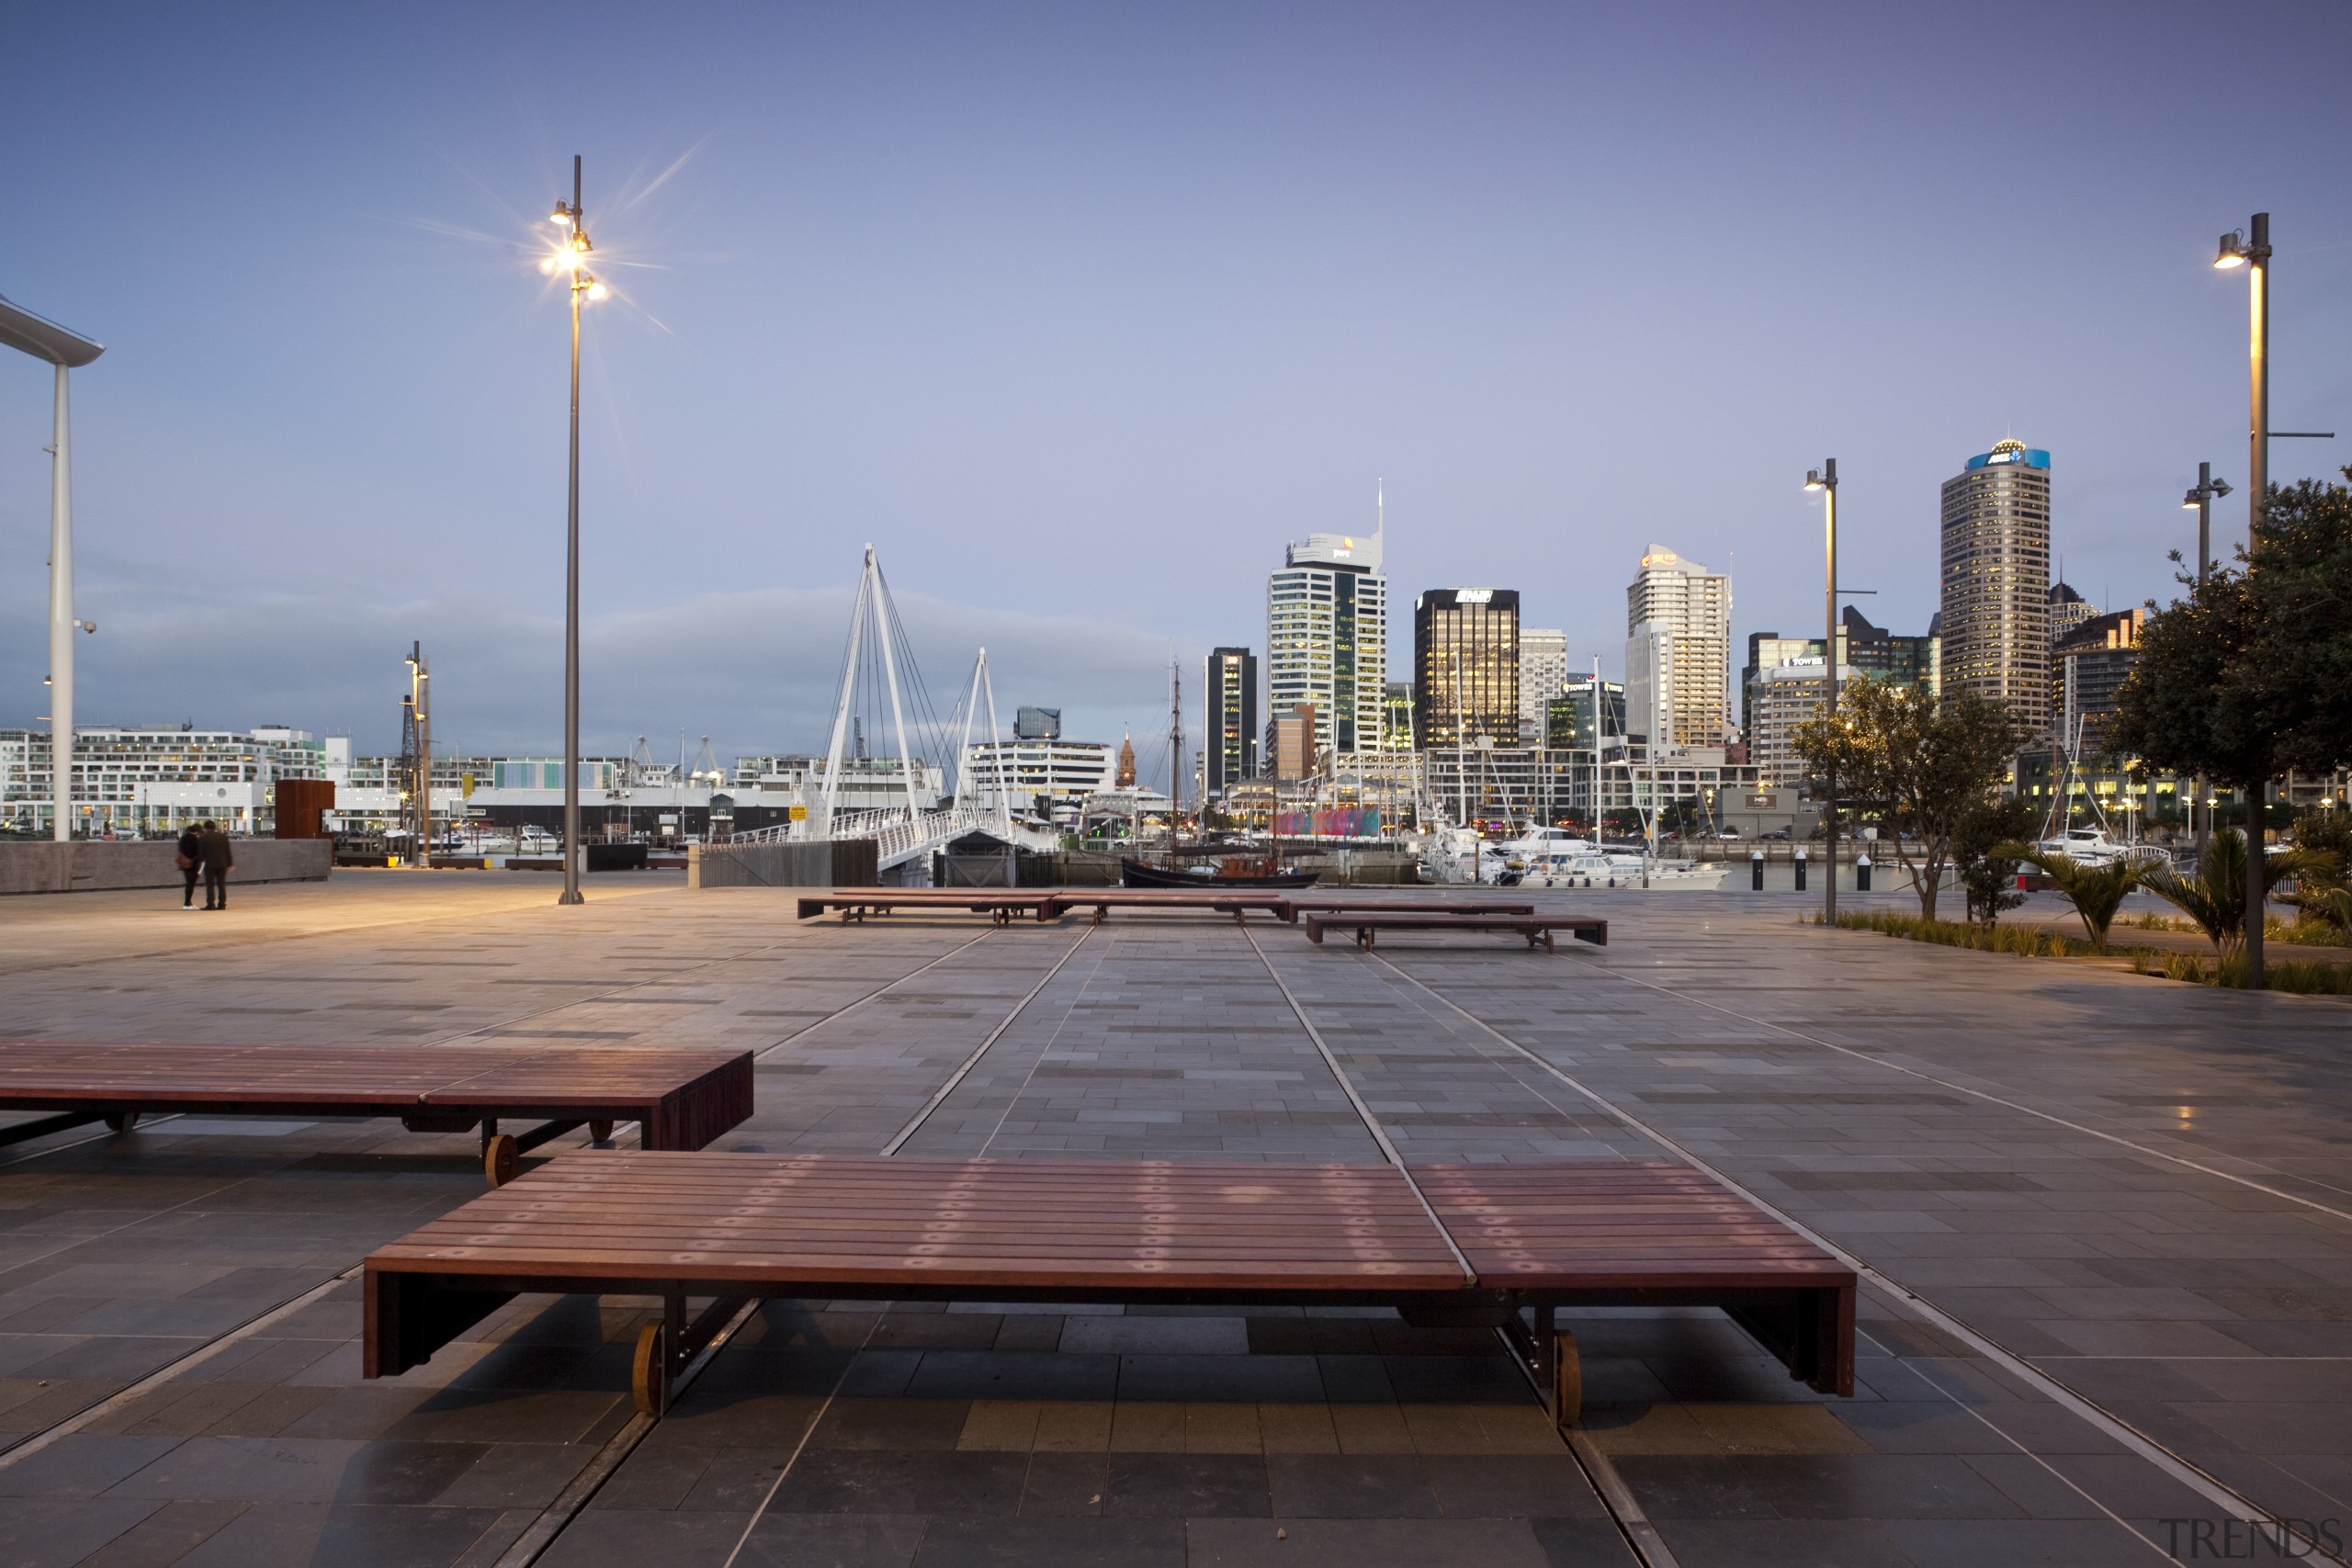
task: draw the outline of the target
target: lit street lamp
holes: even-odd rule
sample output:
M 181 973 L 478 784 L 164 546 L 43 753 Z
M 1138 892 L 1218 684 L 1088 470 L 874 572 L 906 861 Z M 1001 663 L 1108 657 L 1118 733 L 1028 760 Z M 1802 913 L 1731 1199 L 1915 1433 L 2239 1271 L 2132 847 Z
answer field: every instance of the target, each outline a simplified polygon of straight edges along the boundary
M 71 795 L 74 744 L 74 656 L 72 637 L 75 629 L 95 632 L 95 625 L 76 620 L 74 610 L 69 446 L 69 370 L 91 363 L 104 352 L 103 345 L 0 299 L 0 343 L 54 366 L 51 513 L 50 622 L 51 706 L 53 838 L 61 842 L 72 839 Z
M 2251 551 L 2264 517 L 2267 487 L 2267 442 L 2274 436 L 2333 439 L 2333 433 L 2271 431 L 2268 423 L 2268 375 L 2269 275 L 2272 254 L 2267 213 L 2256 213 L 2247 231 L 2233 231 L 2220 237 L 2214 268 L 2224 271 L 2248 269 L 2250 288 L 2250 432 L 2248 547 Z M 2263 860 L 2267 780 L 2247 786 L 2247 826 L 2246 955 L 2248 986 L 2258 988 L 2263 979 L 2263 923 L 2266 902 L 2266 872 Z
M 1826 504 L 1826 534 L 1825 718 L 1836 718 L 1838 691 L 1838 653 L 1837 523 L 1836 516 L 1838 477 L 1836 458 L 1830 457 L 1820 470 L 1809 470 L 1804 489 L 1824 493 Z M 1823 813 L 1827 860 L 1824 914 L 1833 927 L 1837 918 L 1838 837 L 1836 773 L 1834 757 L 1826 775 L 1826 795 Z
M 2198 555 L 2197 581 L 2201 585 L 2211 571 L 2210 503 L 2231 493 L 2232 487 L 2224 480 L 2211 477 L 2210 462 L 2200 462 L 2199 483 L 2186 492 L 2183 506 L 2198 513 Z M 2198 777 L 2190 806 L 2191 824 L 2196 848 L 2200 863 L 2205 852 L 2211 824 L 2210 805 L 2201 817 L 2198 811 L 2207 794 L 2206 782 L 2201 773 Z
M 543 272 L 568 272 L 571 315 L 570 437 L 567 539 L 563 801 L 563 848 L 564 881 L 559 905 L 577 905 L 584 902 L 580 887 L 581 832 L 579 790 L 579 599 L 580 579 L 579 510 L 581 310 L 583 297 L 593 301 L 605 298 L 606 288 L 586 270 L 585 262 L 592 246 L 585 231 L 582 194 L 582 159 L 574 155 L 574 190 L 568 205 L 559 197 L 549 220 L 564 231 L 559 250 L 541 263 Z

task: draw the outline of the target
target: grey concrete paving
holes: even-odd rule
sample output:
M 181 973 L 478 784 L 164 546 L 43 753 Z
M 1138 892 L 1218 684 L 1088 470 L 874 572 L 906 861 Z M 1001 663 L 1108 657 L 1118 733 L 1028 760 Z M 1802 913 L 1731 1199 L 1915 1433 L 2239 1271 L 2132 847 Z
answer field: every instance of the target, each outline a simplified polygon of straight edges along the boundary
M 1714 1312 L 1581 1314 L 1591 1442 L 1683 1563 L 2146 1563 L 2222 1540 L 2223 1509 L 2129 1444 L 2137 1432 L 2267 1508 L 2321 1522 L 2352 1511 L 2352 1159 L 2346 1147 L 2352 1008 L 2336 1000 L 2215 993 L 2082 964 L 1962 953 L 1798 925 L 1810 902 L 1781 893 L 1537 895 L 1613 919 L 1611 947 L 1540 955 L 1497 938 L 1394 938 L 1373 956 L 1271 926 L 1144 916 L 994 929 L 965 917 L 797 925 L 782 893 L 687 893 L 659 877 L 592 878 L 587 908 L 558 912 L 548 879 L 447 872 L 247 890 L 224 920 L 107 895 L 0 904 L 0 1034 L 74 1039 L 736 1045 L 759 1053 L 759 1113 L 721 1146 L 873 1152 L 911 1125 L 905 1154 L 1377 1160 L 1334 1062 L 1408 1161 L 1697 1156 L 1873 1269 L 1857 1398 L 1815 1396 Z M 539 1559 L 544 1563 L 1626 1563 L 1626 1539 L 1489 1336 L 1409 1328 L 1385 1314 L 809 1303 L 763 1308 Z M 359 1381 L 353 1268 L 369 1247 L 480 1191 L 471 1143 L 369 1122 L 180 1119 L 0 1149 L 0 1563 L 491 1564 L 623 1430 L 638 1303 L 529 1298 L 401 1380 Z M 1907 1306 L 1908 1291 L 1996 1348 L 1990 1356 Z M 2038 1377 L 2109 1414 L 2086 1420 Z

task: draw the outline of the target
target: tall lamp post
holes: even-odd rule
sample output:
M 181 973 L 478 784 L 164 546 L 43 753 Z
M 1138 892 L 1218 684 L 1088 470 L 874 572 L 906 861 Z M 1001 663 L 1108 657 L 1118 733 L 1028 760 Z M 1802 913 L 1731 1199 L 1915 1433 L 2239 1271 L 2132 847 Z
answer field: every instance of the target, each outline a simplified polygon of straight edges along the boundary
M 1836 719 L 1838 692 L 1838 651 L 1837 525 L 1837 459 L 1830 457 L 1821 469 L 1808 471 L 1804 489 L 1824 493 L 1826 507 L 1825 718 Z M 1825 916 L 1833 927 L 1837 919 L 1838 858 L 1837 783 L 1834 758 L 1826 774 L 1826 795 L 1823 812 L 1826 850 Z
M 2211 503 L 2232 493 L 2232 486 L 2211 474 L 2211 462 L 2200 462 L 2199 482 L 2186 492 L 2183 506 L 2198 513 L 2197 582 L 2201 585 L 2210 574 L 2211 561 Z M 2202 773 L 2196 778 L 2190 807 L 2191 824 L 2196 850 L 2201 863 L 2206 852 L 2211 825 L 2211 807 L 2207 800 L 2208 785 Z
M 95 631 L 95 626 L 74 618 L 69 446 L 69 370 L 89 364 L 105 352 L 102 345 L 0 298 L 0 344 L 51 364 L 54 367 L 51 510 L 50 614 L 49 618 L 53 837 L 60 842 L 72 839 L 72 773 L 74 745 L 74 631 Z
M 573 196 L 568 205 L 559 197 L 549 220 L 563 231 L 558 251 L 542 264 L 543 271 L 568 273 L 571 313 L 570 433 L 567 536 L 563 800 L 563 846 L 564 881 L 559 905 L 579 905 L 584 901 L 580 887 L 581 839 L 579 776 L 579 617 L 580 566 L 579 512 L 581 314 L 582 300 L 603 299 L 607 290 L 585 268 L 592 246 L 585 231 L 582 192 L 582 158 L 575 154 Z

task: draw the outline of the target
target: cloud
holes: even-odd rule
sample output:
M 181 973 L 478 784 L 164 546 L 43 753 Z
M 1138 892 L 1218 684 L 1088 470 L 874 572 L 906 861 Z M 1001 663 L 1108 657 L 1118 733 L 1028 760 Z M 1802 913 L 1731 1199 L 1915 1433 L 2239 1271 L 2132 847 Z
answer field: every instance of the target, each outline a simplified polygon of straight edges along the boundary
M 432 670 L 436 750 L 549 755 L 560 750 L 562 624 L 477 589 L 406 604 L 339 604 L 317 597 L 119 603 L 97 636 L 81 641 L 77 664 L 77 722 L 246 728 L 269 722 L 351 736 L 363 753 L 396 749 L 409 644 L 422 640 Z M 852 601 L 848 589 L 694 593 L 653 607 L 585 616 L 582 626 L 582 746 L 592 754 L 626 751 L 642 733 L 658 757 L 673 750 L 683 728 L 690 752 L 707 733 L 719 756 L 821 750 L 831 720 Z M 976 649 L 988 647 L 1001 721 L 1009 729 L 1017 703 L 1060 706 L 1072 737 L 1116 740 L 1123 723 L 1155 730 L 1165 718 L 1168 648 L 1163 640 L 1104 617 L 1025 615 L 902 593 L 896 598 L 933 711 L 944 721 L 967 691 Z M 869 737 L 883 750 L 886 697 L 863 706 Z M 37 668 L 4 671 L 17 691 L 40 682 Z M 1187 705 L 1197 706 L 1197 679 L 1187 682 Z M 920 722 L 910 690 L 910 730 Z

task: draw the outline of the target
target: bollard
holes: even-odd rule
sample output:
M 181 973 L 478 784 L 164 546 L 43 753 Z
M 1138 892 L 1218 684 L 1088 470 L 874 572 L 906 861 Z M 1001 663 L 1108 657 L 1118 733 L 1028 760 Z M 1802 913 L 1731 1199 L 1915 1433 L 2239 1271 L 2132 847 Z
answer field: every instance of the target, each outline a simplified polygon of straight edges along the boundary
M 1751 883 L 1752 890 L 1760 891 L 1764 890 L 1765 858 L 1762 850 L 1751 851 Z
M 1795 891 L 1802 893 L 1807 891 L 1807 858 L 1804 852 L 1801 849 L 1793 852 L 1794 885 Z
M 1871 891 L 1871 862 L 1866 853 L 1858 857 L 1856 863 L 1857 892 L 1866 892 Z

